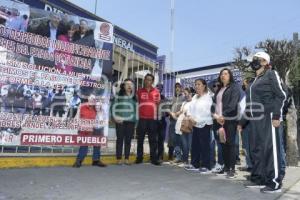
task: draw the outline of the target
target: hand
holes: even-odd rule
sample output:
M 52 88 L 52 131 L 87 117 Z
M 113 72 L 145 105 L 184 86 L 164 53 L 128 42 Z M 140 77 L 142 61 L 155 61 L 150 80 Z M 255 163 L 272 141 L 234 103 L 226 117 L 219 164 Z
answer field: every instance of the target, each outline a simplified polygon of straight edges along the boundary
M 123 123 L 123 121 L 121 120 L 115 120 L 115 122 L 119 124 Z
M 119 124 L 123 123 L 123 120 L 122 120 L 118 118 L 114 118 L 114 121 Z
M 172 112 L 170 112 L 170 114 L 173 119 L 177 119 L 176 114 Z
M 238 132 L 241 133 L 242 131 L 242 127 L 243 126 L 239 125 L 237 127 Z
M 280 125 L 280 120 L 272 120 L 272 125 L 276 128 L 278 128 Z
M 216 119 L 217 121 L 220 125 L 224 125 L 225 121 L 224 117 L 222 116 L 220 116 Z
M 190 121 L 191 121 L 193 126 L 195 126 L 197 122 L 192 118 L 189 116 L 188 117 Z

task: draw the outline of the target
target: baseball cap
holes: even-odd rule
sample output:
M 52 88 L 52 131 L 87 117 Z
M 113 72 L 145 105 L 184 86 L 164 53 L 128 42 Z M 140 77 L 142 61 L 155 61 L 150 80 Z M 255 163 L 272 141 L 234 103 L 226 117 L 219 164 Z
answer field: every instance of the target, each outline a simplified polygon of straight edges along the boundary
M 270 58 L 269 54 L 268 54 L 264 52 L 259 52 L 255 53 L 252 59 L 255 57 L 262 58 L 267 61 L 268 64 L 270 64 Z

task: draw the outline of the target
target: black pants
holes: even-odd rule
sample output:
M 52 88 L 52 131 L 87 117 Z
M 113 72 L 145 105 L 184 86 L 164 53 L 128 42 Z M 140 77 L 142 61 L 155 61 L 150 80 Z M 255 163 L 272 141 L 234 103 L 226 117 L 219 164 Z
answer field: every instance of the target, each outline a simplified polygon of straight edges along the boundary
M 176 135 L 175 130 L 176 120 L 172 119 L 170 119 L 170 121 L 168 133 L 168 146 L 169 150 L 168 155 L 169 159 L 172 160 L 174 155 L 175 141 L 175 137 Z
M 211 130 L 211 126 L 207 125 L 205 127 L 201 128 L 194 127 L 193 129 L 191 153 L 191 163 L 195 168 L 204 167 L 208 169 L 210 169 L 211 168 L 210 163 L 210 145 L 211 137 L 210 139 L 211 133 L 210 135 Z M 200 166 L 200 162 L 201 160 L 201 164 Z
M 77 114 L 78 108 L 70 108 L 68 113 L 68 117 L 71 118 L 75 118 L 76 114 Z
M 158 142 L 157 141 L 157 134 L 158 136 L 157 129 L 157 120 L 147 119 L 140 119 L 138 123 L 137 132 L 137 144 L 138 142 L 137 149 L 137 160 L 143 160 L 143 149 L 144 139 L 147 132 L 148 136 L 148 137 L 150 149 L 150 158 L 152 162 L 158 160 L 157 151 Z
M 166 124 L 164 121 L 160 120 L 159 122 L 158 120 L 158 159 L 163 160 L 164 152 L 164 142 L 165 138 Z
M 222 144 L 223 156 L 225 168 L 225 170 L 235 170 L 236 156 L 236 144 L 235 144 L 237 128 L 237 122 L 235 121 L 225 121 L 225 123 L 223 126 L 225 130 L 226 134 L 226 143 L 224 144 Z
M 253 162 L 253 167 L 251 173 L 251 181 L 260 184 L 264 184 L 274 189 L 281 188 L 282 184 L 282 180 L 284 176 L 284 171 L 280 170 L 281 166 L 280 140 L 279 129 L 273 127 L 272 123 L 272 119 L 270 114 L 265 114 L 263 119 L 259 120 L 250 120 L 250 126 L 251 132 L 249 136 L 250 150 L 251 161 Z
M 125 159 L 129 159 L 131 145 L 131 141 L 134 134 L 135 123 L 134 122 L 130 122 L 124 121 L 123 123 L 119 124 L 117 122 L 116 127 L 117 140 L 116 143 L 116 157 L 118 160 L 122 158 L 123 147 L 123 143 L 124 145 Z
M 64 108 L 62 107 L 54 107 L 53 110 L 53 117 L 56 117 L 57 113 L 59 114 L 59 117 L 62 117 L 64 113 Z

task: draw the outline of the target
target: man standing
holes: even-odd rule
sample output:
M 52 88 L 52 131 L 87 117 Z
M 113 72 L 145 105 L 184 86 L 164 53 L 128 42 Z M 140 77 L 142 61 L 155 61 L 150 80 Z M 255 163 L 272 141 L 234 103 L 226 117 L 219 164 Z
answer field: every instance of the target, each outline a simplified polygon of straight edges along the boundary
M 154 83 L 154 76 L 151 74 L 147 74 L 144 79 L 144 87 L 138 90 L 137 95 L 139 106 L 138 108 L 139 112 L 139 118 L 137 130 L 137 140 L 138 140 L 136 164 L 139 164 L 143 162 L 143 146 L 145 135 L 147 132 L 149 141 L 150 151 L 150 160 L 153 165 L 160 165 L 160 162 L 158 162 L 157 147 L 158 147 L 157 136 L 158 136 L 157 129 L 157 115 L 158 105 L 160 101 L 160 91 L 155 88 L 151 85 Z
M 80 108 L 80 119 L 93 120 L 97 119 L 99 121 L 103 121 L 103 113 L 102 106 L 100 102 L 97 102 L 96 97 L 95 95 L 91 94 L 88 98 L 88 102 L 81 105 Z M 107 165 L 100 160 L 101 156 L 101 150 L 100 146 L 94 146 L 93 149 L 92 162 L 92 166 L 102 167 L 106 167 Z M 88 146 L 80 146 L 78 154 L 75 162 L 73 165 L 74 168 L 80 168 L 88 152 Z M 82 130 L 78 133 L 83 136 L 86 135 L 92 135 L 103 136 L 103 134 L 104 128 L 102 127 L 98 124 L 96 124 L 96 127 L 87 127 L 91 130 L 86 131 L 86 130 L 82 131 Z

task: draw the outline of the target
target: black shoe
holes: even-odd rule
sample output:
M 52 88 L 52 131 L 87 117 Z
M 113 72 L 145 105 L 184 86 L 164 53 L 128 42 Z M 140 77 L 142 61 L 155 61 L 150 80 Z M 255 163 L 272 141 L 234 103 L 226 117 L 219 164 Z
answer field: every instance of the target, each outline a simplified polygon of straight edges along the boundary
M 265 187 L 265 185 L 260 184 L 252 182 L 250 182 L 243 185 L 247 188 L 256 188 L 260 189 Z
M 237 176 L 234 170 L 229 170 L 231 171 L 227 172 L 226 178 L 233 179 L 237 177 Z
M 143 162 L 143 160 L 141 159 L 136 159 L 135 163 L 138 164 L 144 163 Z
M 215 173 L 218 175 L 224 175 L 228 174 L 229 170 L 224 168 L 221 170 L 222 171 Z
M 72 167 L 75 168 L 80 168 L 82 164 L 82 161 L 78 160 L 77 159 L 75 163 L 74 163 Z
M 281 188 L 275 189 L 274 189 L 270 187 L 266 186 L 259 191 L 262 193 L 278 193 L 282 192 Z
M 243 176 L 247 179 L 245 180 L 251 181 L 251 176 L 249 175 L 245 175 Z
M 151 164 L 158 166 L 162 165 L 161 164 L 159 161 L 151 161 Z
M 93 161 L 92 164 L 92 166 L 105 167 L 106 167 L 108 166 L 101 161 Z

